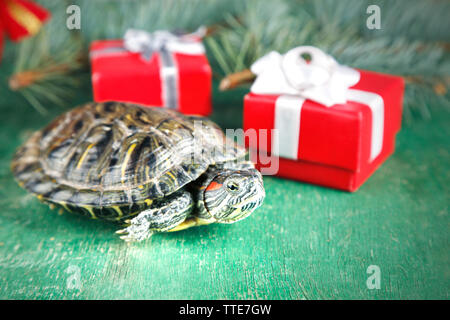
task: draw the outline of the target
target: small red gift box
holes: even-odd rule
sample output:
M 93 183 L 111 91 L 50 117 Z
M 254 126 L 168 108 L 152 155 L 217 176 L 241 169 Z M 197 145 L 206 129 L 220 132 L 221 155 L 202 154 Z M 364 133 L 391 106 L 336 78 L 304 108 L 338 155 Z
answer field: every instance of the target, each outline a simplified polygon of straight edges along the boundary
M 255 130 L 257 139 L 248 139 L 248 144 L 251 150 L 265 151 L 273 156 L 279 156 L 277 175 L 283 177 L 349 191 L 356 191 L 381 164 L 393 153 L 396 133 L 400 130 L 404 84 L 403 79 L 395 76 L 359 70 L 354 70 L 359 76 L 356 83 L 346 89 L 346 102 L 328 106 L 297 95 L 263 94 L 249 93 L 244 98 L 244 130 Z M 268 165 L 258 156 L 257 166 L 262 170 Z M 267 133 L 267 137 L 260 136 Z
M 150 34 L 144 31 L 136 30 L 128 30 L 123 40 L 112 40 L 96 41 L 91 44 L 90 53 L 92 68 L 92 81 L 95 101 L 99 102 L 111 100 L 136 103 L 145 105 L 172 108 L 186 114 L 197 114 L 207 116 L 212 112 L 211 99 L 211 81 L 212 73 L 201 42 L 201 37 L 191 35 L 177 36 L 167 32 L 161 31 Z

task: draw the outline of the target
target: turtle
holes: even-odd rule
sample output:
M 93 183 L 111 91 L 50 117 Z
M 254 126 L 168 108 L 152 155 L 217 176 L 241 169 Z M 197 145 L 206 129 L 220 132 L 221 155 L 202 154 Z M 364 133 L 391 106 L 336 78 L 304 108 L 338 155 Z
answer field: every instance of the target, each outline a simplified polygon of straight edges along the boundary
M 100 219 L 118 224 L 120 228 L 117 232 L 124 241 L 141 241 L 147 239 L 154 233 L 179 231 L 190 227 L 218 223 L 230 224 L 246 218 L 264 202 L 265 194 L 262 176 L 249 159 L 246 149 L 224 134 L 219 126 L 207 118 L 194 115 L 184 115 L 172 109 L 112 101 L 102 103 L 90 102 L 63 113 L 44 128 L 32 134 L 24 144 L 17 149 L 11 164 L 12 171 L 19 185 L 36 196 L 41 201 L 61 211 L 75 212 L 94 219 Z

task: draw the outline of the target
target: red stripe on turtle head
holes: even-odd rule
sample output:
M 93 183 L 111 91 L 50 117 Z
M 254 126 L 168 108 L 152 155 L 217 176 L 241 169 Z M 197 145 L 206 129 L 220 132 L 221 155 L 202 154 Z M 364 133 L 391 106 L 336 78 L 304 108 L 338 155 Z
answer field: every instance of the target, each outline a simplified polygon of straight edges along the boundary
M 207 191 L 211 191 L 220 189 L 223 185 L 223 184 L 218 183 L 214 181 L 212 181 L 208 186 L 206 189 Z

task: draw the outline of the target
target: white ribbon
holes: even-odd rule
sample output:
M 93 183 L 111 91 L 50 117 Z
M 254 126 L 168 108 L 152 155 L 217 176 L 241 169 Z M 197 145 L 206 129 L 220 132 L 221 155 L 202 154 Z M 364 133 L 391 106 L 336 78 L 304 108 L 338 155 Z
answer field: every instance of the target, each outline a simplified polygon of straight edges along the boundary
M 272 140 L 272 149 L 276 155 L 291 159 L 298 159 L 298 149 L 300 138 L 300 122 L 302 106 L 306 99 L 314 101 L 328 107 L 338 104 L 345 104 L 347 99 L 368 105 L 372 113 L 372 128 L 370 162 L 381 153 L 384 133 L 384 101 L 378 94 L 358 90 L 348 89 L 360 81 L 360 72 L 346 66 L 338 64 L 334 58 L 317 48 L 309 46 L 302 46 L 293 49 L 282 55 L 274 51 L 262 57 L 251 66 L 251 71 L 258 76 L 251 87 L 251 92 L 257 94 L 273 94 L 280 95 L 276 101 L 275 112 L 275 128 L 279 131 L 278 138 Z M 310 61 L 306 60 L 305 55 L 309 55 Z
M 347 93 L 348 100 L 361 103 L 368 106 L 370 108 L 372 115 L 371 145 L 369 161 L 373 161 L 382 151 L 384 132 L 384 102 L 382 97 L 376 93 L 363 91 L 354 89 L 350 89 Z
M 333 58 L 317 48 L 309 46 L 302 46 L 293 49 L 282 55 L 277 52 L 271 52 L 258 60 L 251 66 L 251 71 L 258 76 L 251 87 L 251 92 L 258 94 L 286 94 L 299 95 L 303 97 L 317 102 L 328 107 L 346 102 L 346 92 L 348 88 L 358 83 L 360 77 L 359 72 L 346 66 L 340 65 Z M 312 58 L 309 62 L 303 57 L 306 53 Z
M 281 95 L 276 101 L 274 123 L 274 128 L 278 130 L 278 135 L 272 139 L 272 153 L 289 159 L 297 159 L 300 135 L 301 111 L 305 99 L 301 97 L 289 95 Z

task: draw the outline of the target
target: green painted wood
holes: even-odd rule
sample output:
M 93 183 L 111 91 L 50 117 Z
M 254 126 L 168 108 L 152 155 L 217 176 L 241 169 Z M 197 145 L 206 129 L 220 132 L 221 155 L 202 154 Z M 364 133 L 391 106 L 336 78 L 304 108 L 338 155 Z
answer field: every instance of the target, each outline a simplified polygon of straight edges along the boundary
M 67 213 L 59 215 L 29 195 L 14 182 L 9 166 L 13 151 L 32 131 L 42 126 L 63 110 L 53 107 L 47 117 L 37 115 L 21 98 L 5 90 L 6 75 L 0 71 L 0 298 L 40 299 L 247 299 L 350 299 L 449 298 L 450 279 L 449 242 L 449 114 L 445 112 L 428 122 L 420 122 L 411 127 L 404 127 L 398 137 L 398 150 L 357 193 L 352 194 L 272 177 L 265 178 L 267 198 L 263 206 L 245 221 L 231 225 L 212 225 L 170 234 L 155 235 L 148 242 L 130 245 L 119 240 L 113 233 L 113 226 Z M 222 94 L 215 91 L 215 119 L 224 127 L 240 127 L 242 100 L 245 89 Z M 366 269 L 371 265 L 379 266 L 381 273 L 380 289 L 368 290 Z M 74 103 L 91 100 L 90 87 L 86 84 Z

